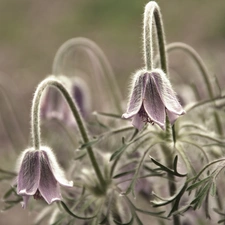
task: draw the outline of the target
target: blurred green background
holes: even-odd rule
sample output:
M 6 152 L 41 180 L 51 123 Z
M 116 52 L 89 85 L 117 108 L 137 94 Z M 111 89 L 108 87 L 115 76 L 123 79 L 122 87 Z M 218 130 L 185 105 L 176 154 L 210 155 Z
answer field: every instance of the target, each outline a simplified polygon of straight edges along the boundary
M 50 0 L 39 0 L 35 1 L 27 0 L 0 0 L 0 83 L 8 90 L 10 98 L 20 120 L 20 126 L 27 138 L 29 134 L 30 108 L 33 93 L 37 84 L 51 72 L 52 63 L 55 53 L 62 43 L 73 37 L 87 37 L 96 42 L 103 50 L 109 59 L 125 98 L 130 75 L 137 69 L 143 66 L 142 53 L 142 17 L 147 0 Z M 206 61 L 210 71 L 218 76 L 221 83 L 224 79 L 225 39 L 225 0 L 157 0 L 161 9 L 166 33 L 167 43 L 181 41 L 192 45 Z M 0 215 L 0 224 L 21 224 L 26 225 L 31 224 L 32 216 L 19 206 L 9 211 Z M 16 155 L 10 150 L 11 146 L 5 136 L 2 122 L 1 122 L 0 162 L 2 167 L 9 169 L 15 164 L 6 163 L 9 161 L 14 162 Z M 170 62 L 177 65 L 183 65 L 180 55 L 175 55 Z M 0 187 L 0 198 L 2 198 L 2 192 L 8 187 L 8 183 L 2 183 Z M 5 106 L 1 105 L 0 111 L 4 112 Z M 1 120 L 7 120 L 7 117 L 2 116 Z M 20 96 L 15 95 L 20 92 Z

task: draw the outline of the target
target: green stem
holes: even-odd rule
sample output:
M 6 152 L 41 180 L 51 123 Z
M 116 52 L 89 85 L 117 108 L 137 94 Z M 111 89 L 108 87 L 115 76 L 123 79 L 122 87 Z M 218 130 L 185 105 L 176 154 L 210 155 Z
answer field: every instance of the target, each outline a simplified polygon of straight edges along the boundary
M 168 148 L 167 146 L 163 145 L 162 148 L 164 155 L 166 155 L 166 161 L 168 168 L 173 168 L 174 151 L 174 147 L 173 149 Z M 169 182 L 168 180 L 169 184 L 169 188 L 170 196 L 173 196 L 176 192 L 177 188 L 175 182 L 174 175 L 168 174 Z M 173 224 L 176 225 L 180 225 L 180 219 L 179 215 L 173 215 Z
M 145 9 L 144 20 L 144 31 L 143 35 L 144 45 L 144 55 L 146 70 L 152 70 L 154 65 L 153 60 L 153 16 L 154 18 L 156 28 L 158 44 L 160 57 L 161 68 L 169 77 L 168 73 L 167 56 L 165 49 L 165 36 L 163 27 L 163 23 L 161 15 L 159 6 L 154 2 L 150 2 L 146 5 Z M 168 117 L 166 117 L 166 139 L 170 142 L 172 135 L 174 146 L 176 141 L 175 134 L 175 128 L 173 125 L 172 130 L 168 119 Z M 172 167 L 173 157 L 174 153 L 170 151 L 171 150 L 167 148 L 165 149 L 169 151 L 164 152 L 164 154 L 166 157 L 166 161 L 169 167 Z M 174 182 L 174 176 L 170 175 L 169 186 L 170 194 L 173 195 L 176 191 L 176 186 Z M 179 225 L 180 221 L 179 216 L 173 216 L 173 221 L 174 225 Z
M 155 20 L 155 25 L 157 34 L 157 38 L 159 50 L 160 58 L 161 68 L 168 77 L 169 75 L 168 73 L 167 56 L 165 48 L 165 35 L 164 31 L 162 18 L 161 14 L 160 9 L 157 3 L 152 1 L 147 4 L 145 8 L 144 19 L 143 35 L 144 45 L 143 44 L 144 50 L 144 55 L 146 70 L 152 71 L 153 67 L 153 37 L 153 23 Z M 171 132 L 175 133 L 175 128 L 173 127 Z M 166 121 L 166 125 L 167 127 L 168 120 L 167 118 Z M 154 16 L 154 20 L 153 22 L 153 18 Z
M 60 81 L 59 81 L 53 77 L 49 77 L 42 81 L 38 86 L 33 99 L 32 109 L 31 120 L 31 128 L 33 143 L 34 148 L 38 150 L 38 148 L 39 150 L 41 145 L 40 124 L 40 103 L 42 95 L 47 87 L 52 86 L 58 89 L 62 94 L 65 98 L 72 112 L 74 117 L 76 120 L 80 133 L 83 139 L 84 143 L 88 143 L 89 141 L 88 135 L 84 123 L 80 114 L 77 106 L 73 99 L 67 90 Z M 103 187 L 105 186 L 105 182 L 102 175 L 97 162 L 91 146 L 88 146 L 87 149 L 88 154 L 92 164 L 100 183 Z
M 145 9 L 144 18 L 144 30 L 143 34 L 144 46 L 144 53 L 145 65 L 147 70 L 152 70 L 153 68 L 153 16 L 154 18 L 157 33 L 157 37 L 160 56 L 161 67 L 164 72 L 168 75 L 167 57 L 165 49 L 165 36 L 163 26 L 162 15 L 161 17 L 160 9 L 156 2 L 150 2 L 146 5 Z

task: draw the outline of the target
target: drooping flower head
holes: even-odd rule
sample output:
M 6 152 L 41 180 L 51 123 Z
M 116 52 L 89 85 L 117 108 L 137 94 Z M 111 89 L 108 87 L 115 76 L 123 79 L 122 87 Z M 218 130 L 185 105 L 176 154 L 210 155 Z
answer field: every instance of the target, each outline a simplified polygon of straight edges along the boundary
M 30 148 L 24 151 L 18 161 L 18 166 L 17 189 L 17 194 L 23 196 L 23 206 L 25 209 L 30 196 L 32 196 L 36 199 L 42 198 L 49 204 L 62 198 L 61 196 L 59 184 L 68 187 L 73 187 L 73 182 L 66 179 L 63 171 L 60 167 L 51 149 L 47 147 L 42 146 L 39 151 L 34 149 L 35 148 Z
M 77 125 L 75 121 L 71 111 L 67 103 L 59 91 L 54 88 L 49 88 L 46 92 L 41 105 L 41 117 L 48 120 L 55 119 L 63 122 L 67 125 L 71 127 L 76 127 Z M 81 115 L 85 118 L 87 118 L 90 113 L 91 109 L 90 93 L 87 85 L 83 79 L 79 77 L 68 78 L 64 76 L 58 76 L 58 79 L 63 83 L 70 93 L 74 100 L 77 104 L 79 108 Z
M 127 112 L 122 115 L 123 118 L 128 119 L 132 118 L 132 123 L 137 129 L 141 129 L 145 123 L 157 124 L 163 129 L 165 129 L 165 119 L 167 115 L 171 124 L 173 124 L 179 116 L 184 114 L 185 112 L 179 102 L 169 80 L 164 72 L 160 69 L 155 69 L 150 72 L 146 70 L 139 70 L 136 74 L 132 86 L 129 103 L 128 104 Z

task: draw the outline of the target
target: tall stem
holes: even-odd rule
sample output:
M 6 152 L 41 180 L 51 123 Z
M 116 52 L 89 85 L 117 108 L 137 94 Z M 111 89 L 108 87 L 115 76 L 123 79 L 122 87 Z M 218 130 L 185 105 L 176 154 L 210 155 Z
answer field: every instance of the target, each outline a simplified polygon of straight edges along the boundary
M 167 60 L 167 56 L 165 46 L 166 42 L 165 40 L 165 36 L 162 18 L 161 14 L 160 9 L 156 2 L 150 2 L 146 5 L 145 10 L 144 17 L 143 38 L 143 47 L 145 63 L 146 70 L 152 70 L 154 66 L 153 55 L 154 57 L 153 46 L 153 23 L 155 20 L 155 25 L 157 33 L 157 38 L 159 50 L 160 58 L 161 68 L 167 76 L 169 76 L 168 69 Z M 174 126 L 172 127 L 173 137 L 175 137 L 175 130 Z M 168 123 L 168 119 L 166 119 L 166 124 Z
M 145 65 L 147 70 L 152 70 L 153 68 L 153 54 L 154 56 L 153 47 L 153 22 L 155 21 L 155 25 L 156 27 L 158 44 L 160 56 L 161 67 L 164 72 L 168 75 L 167 57 L 165 49 L 165 36 L 163 26 L 162 15 L 161 17 L 160 9 L 156 2 L 150 2 L 146 5 L 145 9 L 144 18 L 144 24 L 143 31 L 144 29 L 143 36 L 143 44 L 144 50 L 143 48 L 144 53 Z M 153 20 L 154 17 L 154 21 Z
M 40 103 L 42 95 L 47 87 L 52 86 L 56 88 L 60 91 L 66 100 L 71 110 L 76 121 L 81 135 L 85 144 L 89 142 L 89 140 L 86 128 L 83 121 L 78 109 L 76 102 L 75 103 L 73 99 L 67 90 L 60 81 L 52 77 L 49 77 L 42 81 L 38 86 L 34 96 L 32 105 L 31 124 L 31 128 L 33 145 L 36 150 L 40 149 L 41 142 L 40 127 Z M 105 185 L 105 181 L 100 170 L 94 154 L 91 146 L 88 146 L 87 149 L 88 154 L 92 164 L 100 183 L 104 188 Z
M 144 54 L 145 64 L 146 70 L 150 71 L 152 70 L 154 66 L 153 59 L 153 23 L 155 20 L 155 24 L 157 35 L 158 45 L 160 57 L 161 68 L 165 73 L 168 77 L 169 76 L 168 71 L 167 59 L 167 55 L 165 49 L 165 36 L 163 27 L 163 23 L 161 15 L 159 6 L 154 2 L 150 2 L 146 5 L 145 9 L 144 20 L 144 29 L 143 36 L 144 46 L 143 44 L 144 50 Z M 174 146 L 176 141 L 175 134 L 175 129 L 172 125 L 172 129 L 167 116 L 166 118 L 166 136 L 169 142 L 171 136 L 172 137 Z M 171 167 L 171 164 L 173 160 L 173 151 L 170 151 L 170 149 L 165 149 L 169 150 L 164 153 L 166 157 L 166 161 L 169 167 Z M 170 176 L 169 185 L 169 190 L 171 195 L 173 195 L 176 191 L 176 186 L 174 182 L 174 176 Z M 174 225 L 179 225 L 180 221 L 179 216 L 173 216 L 173 221 Z M 154 20 L 153 22 L 153 18 L 154 16 Z M 171 131 L 172 130 L 172 134 Z

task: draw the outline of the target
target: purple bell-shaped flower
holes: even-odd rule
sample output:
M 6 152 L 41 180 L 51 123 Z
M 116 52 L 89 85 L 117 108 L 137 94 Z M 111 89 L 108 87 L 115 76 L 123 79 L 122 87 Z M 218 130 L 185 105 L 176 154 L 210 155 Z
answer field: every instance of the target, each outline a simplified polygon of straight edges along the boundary
M 42 146 L 39 151 L 32 148 L 25 150 L 18 161 L 18 166 L 17 189 L 17 194 L 23 196 L 23 206 L 25 209 L 30 196 L 32 196 L 36 199 L 40 199 L 42 198 L 49 204 L 55 201 L 61 200 L 60 185 L 68 187 L 73 187 L 73 182 L 66 179 L 63 171 L 60 167 L 51 149 L 47 147 Z
M 132 125 L 138 129 L 141 129 L 145 123 L 157 124 L 163 129 L 165 129 L 165 119 L 167 115 L 171 124 L 173 124 L 179 116 L 184 114 L 185 112 L 179 102 L 169 80 L 164 72 L 160 69 L 155 69 L 151 71 L 142 70 L 138 71 L 135 76 L 131 91 L 130 99 L 128 105 L 127 112 L 122 115 L 123 118 L 128 119 L 132 118 Z

